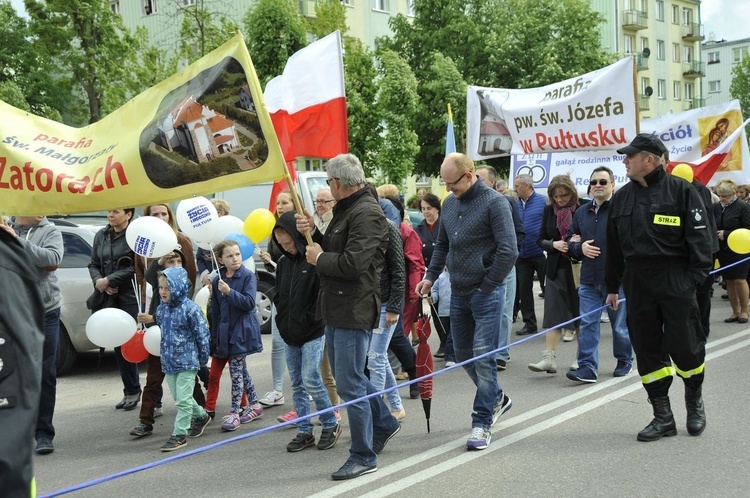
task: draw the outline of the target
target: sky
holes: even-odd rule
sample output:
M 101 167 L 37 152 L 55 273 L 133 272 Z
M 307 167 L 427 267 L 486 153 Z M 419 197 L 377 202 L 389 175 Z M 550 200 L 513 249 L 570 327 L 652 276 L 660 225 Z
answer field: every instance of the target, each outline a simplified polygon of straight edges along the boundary
M 732 41 L 750 37 L 750 2 L 743 0 L 703 0 L 701 3 L 701 21 L 704 25 L 704 33 L 707 41 L 709 39 L 710 33 L 714 33 L 716 40 L 723 40 Z

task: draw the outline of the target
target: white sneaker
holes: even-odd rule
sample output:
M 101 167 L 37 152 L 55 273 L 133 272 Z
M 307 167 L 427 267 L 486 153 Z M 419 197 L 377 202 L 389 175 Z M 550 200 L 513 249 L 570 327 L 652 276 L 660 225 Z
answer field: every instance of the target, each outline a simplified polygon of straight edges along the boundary
M 444 366 L 447 368 L 448 367 L 454 366 L 457 363 L 454 361 L 446 361 Z
M 263 397 L 259 399 L 259 403 L 264 406 L 277 406 L 284 405 L 285 401 L 284 395 L 280 391 L 273 390 L 266 393 Z
M 156 418 L 163 416 L 163 408 L 161 407 L 155 407 L 154 409 L 154 413 L 153 417 Z
M 576 371 L 579 369 L 578 360 L 576 359 L 571 365 L 570 370 Z
M 603 310 L 601 314 L 600 322 L 603 323 L 609 323 L 610 321 L 608 314 L 606 310 Z
M 466 446 L 469 451 L 483 450 L 487 448 L 491 441 L 491 432 L 480 427 L 476 428 L 473 428 L 471 435 L 467 441 Z

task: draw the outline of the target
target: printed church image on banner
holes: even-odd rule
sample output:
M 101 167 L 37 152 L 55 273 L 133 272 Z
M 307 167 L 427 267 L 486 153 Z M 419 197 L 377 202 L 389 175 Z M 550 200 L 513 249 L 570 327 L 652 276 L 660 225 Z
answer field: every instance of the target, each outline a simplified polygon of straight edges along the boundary
M 234 122 L 228 119 L 223 115 L 197 102 L 193 97 L 189 96 L 182 100 L 167 116 L 158 128 L 162 144 L 169 151 L 181 148 L 193 155 L 193 159 L 200 163 L 208 161 L 239 146 L 239 142 Z

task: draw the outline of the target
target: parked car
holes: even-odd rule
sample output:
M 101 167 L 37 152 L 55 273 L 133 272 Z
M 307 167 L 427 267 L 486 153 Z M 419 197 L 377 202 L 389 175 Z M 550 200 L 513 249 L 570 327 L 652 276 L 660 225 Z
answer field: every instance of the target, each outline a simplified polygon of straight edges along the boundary
M 62 375 L 72 367 L 79 353 L 99 348 L 89 341 L 85 331 L 85 325 L 92 312 L 86 307 L 86 300 L 93 290 L 92 284 L 88 269 L 95 234 L 107 223 L 106 217 L 89 217 L 49 218 L 61 230 L 64 246 L 64 256 L 57 271 L 62 295 L 62 301 L 60 321 L 60 334 L 57 366 L 58 374 Z M 271 334 L 271 306 L 275 291 L 275 278 L 262 269 L 256 269 L 258 284 L 256 299 L 256 307 L 262 333 Z

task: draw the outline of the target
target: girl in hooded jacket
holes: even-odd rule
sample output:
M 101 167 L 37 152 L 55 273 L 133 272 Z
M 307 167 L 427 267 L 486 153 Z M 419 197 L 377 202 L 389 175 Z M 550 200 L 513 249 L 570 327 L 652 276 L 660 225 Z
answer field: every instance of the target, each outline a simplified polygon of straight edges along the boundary
M 243 266 L 241 253 L 238 244 L 231 240 L 226 240 L 216 246 L 215 255 L 220 266 L 219 277 L 212 282 L 210 336 L 212 363 L 210 371 L 207 398 L 214 399 L 223 369 L 228 359 L 232 385 L 230 413 L 223 419 L 222 430 L 229 431 L 236 430 L 241 423 L 248 423 L 263 416 L 263 408 L 259 402 L 252 379 L 247 369 L 246 356 L 263 351 L 259 323 L 256 313 L 256 301 L 257 281 L 254 273 Z M 247 395 L 250 407 L 241 411 L 241 401 L 243 393 Z

